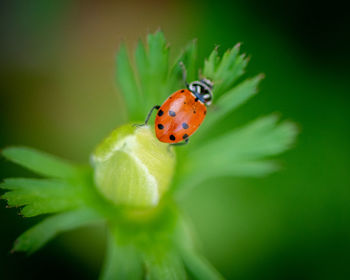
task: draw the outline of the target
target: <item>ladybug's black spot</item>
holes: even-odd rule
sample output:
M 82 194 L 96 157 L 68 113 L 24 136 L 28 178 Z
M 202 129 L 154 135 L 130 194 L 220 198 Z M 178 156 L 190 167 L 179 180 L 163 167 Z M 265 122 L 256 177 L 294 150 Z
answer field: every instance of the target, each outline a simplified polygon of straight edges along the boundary
M 195 101 L 196 103 L 199 99 L 197 96 L 195 99 Z
M 158 116 L 162 116 L 164 112 L 161 110 L 158 111 Z
M 174 141 L 176 139 L 174 135 L 170 135 L 169 139 L 170 137 L 170 140 Z
M 177 114 L 173 111 L 169 110 L 169 114 L 171 117 L 175 117 L 176 115 Z
M 186 90 L 181 90 L 181 94 L 182 93 Z
M 183 103 L 186 104 L 186 102 Z
M 165 127 L 161 124 L 158 124 L 158 129 L 160 129 L 160 130 L 164 128 Z
M 187 123 L 182 123 L 182 127 L 185 129 L 187 129 L 189 127 Z
M 196 114 L 196 111 L 193 111 L 193 114 Z
M 204 111 L 204 115 L 206 115 L 207 111 Z
M 187 136 L 189 135 L 185 134 L 183 135 L 183 139 L 185 139 L 189 137 Z

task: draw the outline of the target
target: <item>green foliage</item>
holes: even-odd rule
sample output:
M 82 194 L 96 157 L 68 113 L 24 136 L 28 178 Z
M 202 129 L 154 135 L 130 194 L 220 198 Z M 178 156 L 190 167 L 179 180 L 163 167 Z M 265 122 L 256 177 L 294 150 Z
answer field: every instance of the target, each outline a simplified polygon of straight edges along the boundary
M 194 241 L 192 229 L 189 225 L 188 218 L 182 217 L 177 226 L 176 233 L 177 247 L 180 255 L 184 263 L 185 267 L 193 279 L 202 279 L 206 280 L 223 279 L 222 277 L 210 263 L 202 256 L 197 252 L 194 245 Z
M 146 269 L 148 271 L 148 275 L 147 279 L 166 279 L 173 280 L 182 279 L 186 279 L 186 274 L 185 270 L 184 265 L 179 255 L 169 249 L 167 252 L 157 251 L 153 251 L 147 254 L 144 258 Z
M 175 196 L 206 179 L 223 176 L 247 176 L 256 177 L 268 174 L 278 169 L 278 165 L 270 158 L 287 150 L 292 145 L 297 133 L 295 125 L 289 121 L 279 122 L 275 115 L 260 118 L 243 127 L 227 131 L 221 135 L 213 135 L 211 128 L 257 93 L 257 87 L 263 76 L 261 75 L 239 82 L 245 70 L 248 60 L 245 55 L 240 54 L 240 45 L 238 44 L 220 56 L 216 47 L 205 61 L 203 68 L 203 76 L 211 79 L 214 83 L 213 93 L 215 110 L 209 112 L 204 124 L 191 139 L 190 149 L 185 147 L 177 148 L 176 171 L 172 184 L 172 192 L 168 192 L 153 209 L 138 209 L 116 206 L 100 196 L 95 184 L 97 174 L 93 168 L 75 165 L 48 154 L 30 148 L 20 147 L 7 148 L 2 151 L 3 156 L 9 160 L 24 167 L 45 178 L 36 179 L 22 178 L 6 179 L 0 186 L 6 192 L 2 197 L 8 201 L 8 205 L 14 207 L 22 207 L 21 214 L 30 217 L 43 214 L 50 214 L 39 223 L 21 235 L 15 243 L 14 250 L 32 253 L 37 250 L 59 233 L 101 220 L 107 223 L 110 231 L 106 260 L 100 279 L 142 279 L 186 279 L 187 275 L 194 279 L 222 279 L 220 275 L 196 249 L 193 234 L 175 202 Z M 189 81 L 198 79 L 198 72 L 197 45 L 196 41 L 191 42 L 173 63 L 169 59 L 170 51 L 162 32 L 157 32 L 148 36 L 146 45 L 139 41 L 132 60 L 129 58 L 126 46 L 122 45 L 117 55 L 117 80 L 124 97 L 130 121 L 139 122 L 143 120 L 151 107 L 157 104 L 161 104 L 170 93 L 183 87 L 181 61 L 186 66 Z M 140 145 L 146 138 L 137 141 L 132 137 L 126 137 L 135 130 L 130 126 L 126 130 L 118 129 L 97 149 L 97 153 L 103 158 L 119 149 L 127 149 L 144 170 L 160 169 L 153 162 L 154 151 Z M 129 165 L 124 162 L 112 162 L 110 174 L 115 173 L 116 167 L 120 169 L 115 181 L 122 182 L 121 187 L 126 184 Z M 109 178 L 99 178 L 103 181 L 114 181 Z M 108 184 L 113 188 L 114 184 Z
M 84 203 L 81 196 L 81 192 L 78 187 L 70 184 L 66 182 L 55 179 L 39 179 L 18 178 L 14 179 L 6 179 L 0 186 L 0 188 L 10 190 L 3 195 L 3 198 L 7 200 L 9 206 L 14 207 L 25 206 L 21 211 L 22 215 L 28 217 L 34 216 L 42 214 L 58 212 L 63 211 L 77 207 Z
M 101 218 L 95 212 L 88 209 L 80 209 L 72 211 L 65 212 L 55 215 L 45 219 L 22 234 L 16 241 L 14 246 L 13 251 L 21 251 L 26 252 L 30 254 L 34 252 L 40 248 L 47 242 L 51 239 L 58 234 L 62 232 L 71 230 L 85 225 L 93 223 L 99 220 Z
M 26 168 L 38 174 L 43 176 L 57 178 L 66 179 L 70 179 L 75 177 L 79 174 L 80 170 L 77 166 L 56 157 L 40 151 L 38 151 L 32 148 L 24 147 L 11 147 L 3 150 L 2 155 L 9 160 Z
M 254 95 L 257 93 L 257 87 L 259 83 L 263 77 L 263 75 L 259 75 L 254 78 L 245 80 L 241 83 L 235 87 L 229 90 L 220 98 L 214 103 L 217 109 L 209 114 L 200 132 L 200 139 L 210 134 L 210 128 L 221 120 L 235 109 L 241 105 Z
M 185 174 L 187 184 L 194 184 L 200 182 L 197 180 L 204 180 L 212 177 L 225 176 L 251 176 L 255 177 L 265 175 L 274 171 L 278 168 L 277 164 L 265 159 L 283 152 L 289 148 L 293 142 L 297 133 L 297 130 L 294 124 L 290 122 L 277 123 L 278 119 L 275 115 L 265 117 L 261 118 L 243 127 L 215 138 L 195 149 L 190 150 L 183 169 Z M 210 168 L 207 167 L 210 161 Z
M 242 164 L 246 162 L 258 161 L 267 157 L 278 154 L 289 148 L 296 134 L 296 127 L 290 122 L 277 123 L 277 117 L 273 115 L 258 119 L 248 125 L 216 138 L 198 148 L 190 153 L 188 165 L 200 170 L 206 162 L 212 162 L 214 167 L 219 167 L 223 175 L 236 175 L 231 169 L 233 163 Z M 253 173 L 249 175 L 261 175 Z M 220 172 L 218 170 L 214 172 Z
M 215 85 L 215 97 L 220 97 L 232 87 L 234 83 L 243 73 L 248 61 L 244 54 L 239 54 L 240 44 L 238 44 L 231 49 L 226 51 L 221 59 L 219 57 L 217 48 L 216 47 L 205 62 L 203 72 L 204 76 L 213 80 Z
M 60 232 L 69 230 L 91 222 L 96 219 L 97 213 L 84 209 L 86 194 L 89 190 L 83 185 L 86 169 L 72 164 L 49 154 L 25 147 L 13 147 L 2 150 L 2 153 L 7 159 L 41 175 L 48 177 L 50 179 L 16 178 L 12 178 L 6 179 L 0 184 L 0 188 L 8 191 L 1 197 L 7 200 L 10 207 L 22 207 L 21 214 L 26 217 L 31 217 L 43 214 L 55 213 L 59 214 L 46 218 L 41 222 L 22 234 L 17 240 L 14 247 L 13 251 L 24 251 L 31 254 Z
M 118 279 L 142 279 L 143 272 L 141 260 L 134 247 L 129 245 L 123 245 L 117 244 L 117 241 L 112 234 L 109 237 L 105 262 L 102 270 L 100 278 L 101 280 Z
M 134 65 L 129 58 L 125 45 L 122 45 L 117 55 L 117 80 L 124 97 L 125 102 L 128 109 L 129 117 L 130 121 L 143 121 L 150 108 L 157 104 L 161 104 L 165 99 L 170 91 L 177 89 L 181 86 L 181 81 L 182 71 L 179 62 L 183 62 L 188 67 L 188 75 L 191 79 L 196 77 L 196 61 L 197 45 L 195 41 L 189 44 L 171 67 L 169 67 L 169 48 L 165 40 L 163 33 L 159 31 L 154 34 L 148 35 L 146 46 L 140 40 L 134 53 L 135 61 Z
M 130 117 L 134 119 L 141 117 L 139 106 L 141 103 L 141 94 L 137 86 L 135 76 L 128 58 L 127 50 L 125 45 L 122 45 L 117 56 L 117 67 L 118 75 L 117 77 L 118 83 L 123 92 L 128 93 L 124 95 L 125 101 Z

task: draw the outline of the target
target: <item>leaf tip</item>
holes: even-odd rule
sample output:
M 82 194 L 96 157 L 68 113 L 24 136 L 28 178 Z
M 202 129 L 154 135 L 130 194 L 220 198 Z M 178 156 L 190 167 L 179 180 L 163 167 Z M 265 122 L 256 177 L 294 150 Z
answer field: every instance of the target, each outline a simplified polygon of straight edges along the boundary
M 233 48 L 236 49 L 240 49 L 240 48 L 243 43 L 242 42 L 238 42 L 236 45 L 235 44 Z
M 259 74 L 258 74 L 257 78 L 260 80 L 265 79 L 266 76 L 265 73 L 261 73 Z

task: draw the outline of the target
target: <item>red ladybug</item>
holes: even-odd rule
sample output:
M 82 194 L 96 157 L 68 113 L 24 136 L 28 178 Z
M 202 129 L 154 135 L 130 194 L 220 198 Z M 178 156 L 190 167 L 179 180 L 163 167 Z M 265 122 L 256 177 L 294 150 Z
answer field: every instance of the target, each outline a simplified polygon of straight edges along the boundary
M 188 84 L 186 81 L 186 73 L 183 68 L 183 76 L 187 89 L 182 89 L 177 91 L 170 96 L 168 98 L 161 106 L 157 105 L 153 107 L 146 118 L 145 125 L 146 125 L 154 109 L 158 110 L 155 120 L 155 127 L 156 137 L 162 142 L 173 144 L 185 144 L 189 141 L 189 137 L 196 131 L 203 121 L 206 115 L 207 110 L 206 106 L 210 105 L 213 97 L 212 92 L 213 83 L 207 79 L 202 79 L 199 81 L 195 81 Z M 182 143 L 179 142 L 185 141 Z

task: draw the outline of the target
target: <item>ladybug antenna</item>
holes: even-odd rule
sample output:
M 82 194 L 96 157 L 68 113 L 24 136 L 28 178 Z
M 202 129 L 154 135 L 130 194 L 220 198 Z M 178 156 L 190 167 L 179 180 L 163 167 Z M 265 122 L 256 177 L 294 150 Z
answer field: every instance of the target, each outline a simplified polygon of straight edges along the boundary
M 198 73 L 200 80 L 204 79 L 204 77 L 202 73 L 202 69 L 200 68 L 198 71 Z
M 179 64 L 182 70 L 182 77 L 183 81 L 186 86 L 186 88 L 189 88 L 189 85 L 187 81 L 187 73 L 186 68 L 183 62 L 181 61 L 180 60 Z

